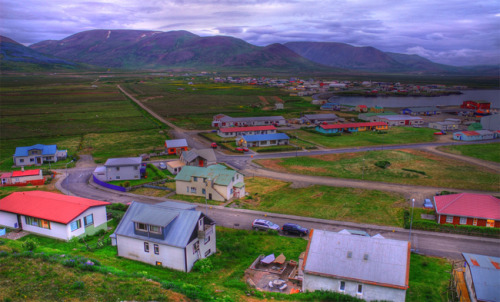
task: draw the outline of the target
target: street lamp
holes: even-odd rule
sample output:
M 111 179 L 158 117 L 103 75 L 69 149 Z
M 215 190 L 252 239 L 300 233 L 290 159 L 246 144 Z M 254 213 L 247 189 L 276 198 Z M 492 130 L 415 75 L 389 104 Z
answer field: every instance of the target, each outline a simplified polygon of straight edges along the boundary
M 411 242 L 411 233 L 412 225 L 413 215 L 413 211 L 415 199 L 412 199 L 412 206 L 411 217 L 410 224 L 409 239 L 410 244 Z

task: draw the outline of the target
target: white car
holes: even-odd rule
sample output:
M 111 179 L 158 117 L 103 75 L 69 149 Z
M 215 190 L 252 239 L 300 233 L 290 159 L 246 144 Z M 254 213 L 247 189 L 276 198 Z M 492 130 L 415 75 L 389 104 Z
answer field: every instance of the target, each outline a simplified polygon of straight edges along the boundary
M 167 168 L 166 164 L 164 162 L 160 162 L 159 165 L 159 169 L 163 170 Z

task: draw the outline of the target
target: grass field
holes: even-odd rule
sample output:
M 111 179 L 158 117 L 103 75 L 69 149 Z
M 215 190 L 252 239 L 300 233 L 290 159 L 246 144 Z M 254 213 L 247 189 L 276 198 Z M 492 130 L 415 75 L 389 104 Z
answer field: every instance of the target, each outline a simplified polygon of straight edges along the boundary
M 291 188 L 289 183 L 271 179 L 257 177 L 245 178 L 246 191 L 250 193 L 249 197 L 238 200 L 236 204 L 243 208 L 262 211 L 326 219 L 403 227 L 403 222 L 402 212 L 407 204 L 402 196 L 381 191 L 323 186 L 313 186 L 302 188 Z
M 404 149 L 398 150 L 376 151 L 325 155 L 317 156 L 262 160 L 255 161 L 265 167 L 279 171 L 318 176 L 326 176 L 342 178 L 367 180 L 416 185 L 453 188 L 477 190 L 496 191 L 500 190 L 500 175 L 491 170 L 448 158 L 442 157 L 419 150 Z M 374 164 L 380 161 L 389 161 L 391 165 L 386 170 L 378 167 Z M 413 171 L 404 170 L 408 169 Z
M 500 143 L 491 143 L 489 144 L 482 144 L 466 145 L 444 146 L 438 148 L 439 150 L 455 154 L 467 156 L 489 161 L 500 163 Z
M 448 301 L 447 290 L 452 268 L 450 263 L 446 259 L 422 256 L 423 255 L 411 254 L 410 269 L 409 289 L 407 290 L 406 301 L 410 302 L 431 301 Z

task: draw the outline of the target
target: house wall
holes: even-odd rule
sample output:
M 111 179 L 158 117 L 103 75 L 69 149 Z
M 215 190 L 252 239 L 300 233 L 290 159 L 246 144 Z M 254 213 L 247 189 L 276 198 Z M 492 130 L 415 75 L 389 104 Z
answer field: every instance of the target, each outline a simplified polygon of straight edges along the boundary
M 63 224 L 51 221 L 50 222 L 50 229 L 47 229 L 39 227 L 26 224 L 26 217 L 23 215 L 21 215 L 22 229 L 28 232 L 34 233 L 45 236 L 65 240 L 69 240 L 68 233 L 68 225 Z
M 40 169 L 40 173 L 38 175 L 28 176 L 14 177 L 10 178 L 12 179 L 11 183 L 13 184 L 20 183 L 25 183 L 31 181 L 39 180 L 43 180 L 42 172 Z
M 453 221 L 452 223 L 448 223 L 447 224 L 446 219 L 448 215 L 440 214 L 438 217 L 438 223 L 442 224 L 446 224 L 461 225 L 460 222 L 460 217 L 458 216 L 453 216 Z M 479 226 L 486 227 L 487 221 L 486 219 L 477 219 L 477 223 L 476 226 Z M 474 222 L 474 218 L 468 217 L 467 216 L 467 220 L 466 224 L 461 224 L 464 225 L 474 225 L 473 220 Z M 494 227 L 496 228 L 500 228 L 500 221 L 495 221 L 494 223 Z
M 464 277 L 468 291 L 470 300 L 473 302 L 477 302 L 474 286 L 472 277 L 469 265 L 466 265 L 465 271 L 464 273 Z
M 118 256 L 150 264 L 155 266 L 157 261 L 162 263 L 162 266 L 181 271 L 186 271 L 185 263 L 186 257 L 184 248 L 175 247 L 156 243 L 146 240 L 141 240 L 118 235 L 116 236 L 117 244 L 117 248 Z M 154 244 L 159 244 L 159 253 L 157 256 L 154 252 Z M 144 252 L 144 242 L 149 242 L 149 252 Z
M 125 166 L 115 167 L 117 166 L 106 167 L 106 180 L 110 181 L 111 180 L 127 180 L 140 179 L 140 166 L 139 164 L 137 165 L 129 166 Z
M 95 233 L 101 229 L 107 229 L 107 223 L 106 206 L 100 206 L 98 207 L 93 207 L 88 209 L 71 221 L 67 226 L 67 238 L 76 237 L 84 235 L 91 235 Z M 94 223 L 86 227 L 85 227 L 83 218 L 93 213 L 93 217 Z M 70 227 L 71 222 L 75 221 L 80 219 L 81 223 L 81 227 L 71 232 L 71 225 Z
M 208 257 L 216 252 L 216 237 L 215 226 L 210 226 L 206 231 L 205 235 L 205 239 L 200 240 L 197 238 L 191 242 L 186 246 L 186 250 L 188 273 L 192 268 L 194 264 L 198 259 L 202 259 Z M 199 242 L 199 250 L 197 251 L 194 250 L 194 246 L 196 242 Z M 210 237 L 209 241 L 205 243 L 205 240 Z
M 304 273 L 303 286 L 303 291 L 310 291 L 323 290 L 339 292 L 340 285 L 340 281 L 345 281 L 345 289 L 344 293 L 348 295 L 369 301 L 377 300 L 382 301 L 390 301 L 399 302 L 397 301 L 405 302 L 406 290 L 361 283 L 361 282 L 324 277 Z M 361 295 L 357 294 L 357 290 L 358 284 L 362 284 L 363 288 L 363 292 Z
M 11 228 L 16 228 L 16 224 L 18 223 L 17 216 L 17 214 L 1 211 L 0 212 L 0 225 L 3 226 Z

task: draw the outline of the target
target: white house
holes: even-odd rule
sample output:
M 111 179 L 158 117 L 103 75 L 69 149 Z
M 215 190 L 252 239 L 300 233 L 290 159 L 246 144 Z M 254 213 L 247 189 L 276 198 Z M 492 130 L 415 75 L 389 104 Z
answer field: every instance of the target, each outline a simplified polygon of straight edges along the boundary
M 282 126 L 286 124 L 285 118 L 281 116 L 270 116 L 248 117 L 231 117 L 223 114 L 219 114 L 215 116 L 214 115 L 212 123 L 212 127 L 218 127 L 251 126 L 258 126 L 269 125 Z
M 280 145 L 288 145 L 290 138 L 284 133 L 274 133 L 272 134 L 245 135 L 236 138 L 236 143 L 238 146 L 253 147 L 267 146 Z
M 1 180 L 1 186 L 16 186 L 37 185 L 43 185 L 45 180 L 44 179 L 43 174 L 41 169 L 28 170 L 24 170 L 23 166 L 23 170 L 4 173 L 0 176 Z
M 386 239 L 380 235 L 372 237 L 354 235 L 349 232 L 338 233 L 315 229 L 310 232 L 310 241 L 306 251 L 303 266 L 303 291 L 325 290 L 343 293 L 369 301 L 377 300 L 382 301 L 404 301 L 409 280 L 410 243 L 405 241 Z
M 220 128 L 217 132 L 218 135 L 222 137 L 233 137 L 241 135 L 246 135 L 267 134 L 276 133 L 276 127 L 272 125 L 266 125 L 268 126 L 264 126 L 242 127 L 230 127 Z
M 184 166 L 175 178 L 176 184 L 176 194 L 187 195 L 202 196 L 209 200 L 225 201 L 234 198 L 240 198 L 245 196 L 244 176 L 241 174 L 222 165 L 217 164 L 206 167 Z
M 15 229 L 19 229 L 40 235 L 66 240 L 76 237 L 86 235 L 91 235 L 102 229 L 107 230 L 106 205 L 111 203 L 95 200 L 42 191 L 27 191 L 25 192 L 15 192 L 0 200 L 0 225 Z
M 140 179 L 141 175 L 142 157 L 127 157 L 125 158 L 112 158 L 108 159 L 104 165 L 105 169 L 106 181 L 117 180 L 127 180 Z
M 31 146 L 17 147 L 14 155 L 13 156 L 14 165 L 18 166 L 39 165 L 50 162 L 56 162 L 67 157 L 67 150 L 57 150 L 57 145 L 49 145 L 38 144 Z
M 399 115 L 379 115 L 373 120 L 378 121 L 385 122 L 390 126 L 399 126 L 418 125 L 422 125 L 424 122 L 422 118 L 417 116 Z
M 154 265 L 166 267 L 185 272 L 189 272 L 197 260 L 205 258 L 216 252 L 216 233 L 214 221 L 201 212 L 195 210 L 196 206 L 172 201 L 167 201 L 156 205 L 132 202 L 116 229 L 115 233 L 111 236 L 113 244 L 117 246 L 118 256 Z

